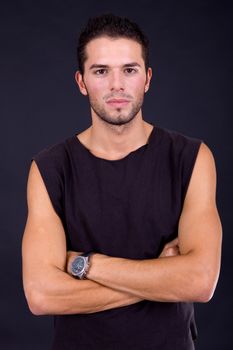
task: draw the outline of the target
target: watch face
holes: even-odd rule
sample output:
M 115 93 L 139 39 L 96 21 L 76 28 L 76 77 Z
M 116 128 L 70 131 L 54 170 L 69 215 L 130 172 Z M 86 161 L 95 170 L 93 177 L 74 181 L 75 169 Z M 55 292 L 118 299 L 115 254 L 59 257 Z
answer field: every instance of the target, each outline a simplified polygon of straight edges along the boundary
M 84 268 L 84 258 L 82 257 L 77 257 L 72 263 L 72 274 L 76 276 L 77 276 L 81 273 Z

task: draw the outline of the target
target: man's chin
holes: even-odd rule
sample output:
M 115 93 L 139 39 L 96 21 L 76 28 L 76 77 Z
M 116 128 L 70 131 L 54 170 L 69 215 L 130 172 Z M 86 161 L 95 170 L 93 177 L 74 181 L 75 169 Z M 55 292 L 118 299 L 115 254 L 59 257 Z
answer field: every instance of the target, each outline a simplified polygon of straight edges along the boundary
M 127 124 L 133 120 L 136 116 L 136 114 L 134 115 L 130 114 L 126 113 L 128 114 L 122 114 L 102 115 L 101 119 L 110 124 L 115 125 L 122 125 Z
M 127 124 L 134 118 L 121 117 L 118 117 L 114 118 L 102 118 L 102 120 L 109 124 L 118 126 Z

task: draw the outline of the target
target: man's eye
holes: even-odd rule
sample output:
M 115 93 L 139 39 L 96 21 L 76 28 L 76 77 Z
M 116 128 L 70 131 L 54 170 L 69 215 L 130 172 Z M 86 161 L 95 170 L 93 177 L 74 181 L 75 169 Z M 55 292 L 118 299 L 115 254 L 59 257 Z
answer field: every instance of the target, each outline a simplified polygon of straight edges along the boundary
M 107 70 L 105 69 L 98 69 L 100 70 L 97 70 L 96 69 L 95 74 L 99 75 L 103 75 L 103 73 Z
M 135 73 L 138 71 L 136 69 L 132 68 L 126 68 L 127 73 Z

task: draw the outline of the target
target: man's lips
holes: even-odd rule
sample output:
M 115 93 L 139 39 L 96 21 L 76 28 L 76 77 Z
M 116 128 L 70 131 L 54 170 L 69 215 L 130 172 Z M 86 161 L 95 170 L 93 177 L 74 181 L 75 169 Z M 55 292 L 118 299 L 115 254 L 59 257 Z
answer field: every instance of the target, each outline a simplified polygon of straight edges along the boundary
M 111 105 L 124 105 L 130 102 L 129 100 L 123 99 L 110 99 L 112 100 L 108 100 L 107 103 Z

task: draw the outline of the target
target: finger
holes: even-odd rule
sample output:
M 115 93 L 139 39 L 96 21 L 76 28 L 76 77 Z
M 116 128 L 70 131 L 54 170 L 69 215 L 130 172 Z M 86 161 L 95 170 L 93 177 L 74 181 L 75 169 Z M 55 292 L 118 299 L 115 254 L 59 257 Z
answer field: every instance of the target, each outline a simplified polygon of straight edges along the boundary
M 175 247 L 174 247 L 163 250 L 161 254 L 160 253 L 160 257 L 163 257 L 176 256 L 180 254 L 179 249 L 177 246 Z
M 178 238 L 175 238 L 175 239 L 167 243 L 164 247 L 165 249 L 175 246 L 179 244 L 179 242 Z

